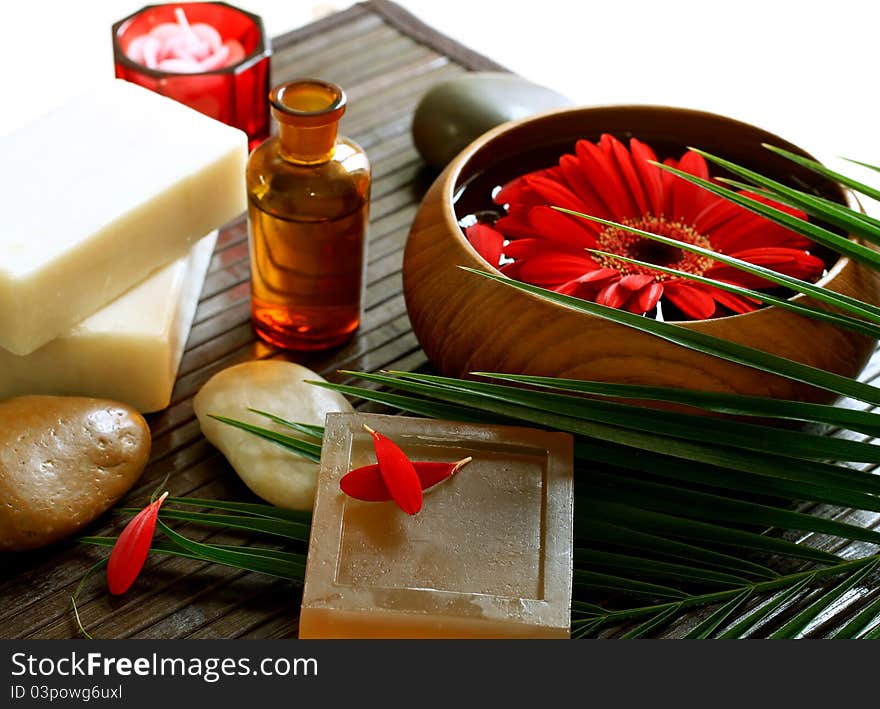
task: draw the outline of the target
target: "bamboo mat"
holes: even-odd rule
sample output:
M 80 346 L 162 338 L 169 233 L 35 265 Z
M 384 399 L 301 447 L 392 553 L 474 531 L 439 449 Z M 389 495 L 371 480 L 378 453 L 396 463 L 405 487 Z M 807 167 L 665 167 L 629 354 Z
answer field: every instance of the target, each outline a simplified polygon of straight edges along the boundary
M 317 76 L 340 84 L 348 93 L 349 105 L 340 130 L 366 148 L 374 170 L 371 209 L 365 313 L 358 335 L 346 345 L 327 354 L 295 358 L 332 381 L 342 381 L 337 369 L 368 371 L 382 369 L 415 370 L 427 364 L 406 316 L 401 283 L 402 249 L 421 197 L 434 177 L 417 155 L 410 136 L 411 115 L 421 95 L 434 84 L 470 70 L 501 70 L 498 65 L 432 30 L 394 4 L 380 1 L 364 3 L 273 40 L 272 84 L 302 76 Z M 252 499 L 218 452 L 201 435 L 192 410 L 192 398 L 204 382 L 221 369 L 246 360 L 287 357 L 254 338 L 249 319 L 249 267 L 245 225 L 242 218 L 221 231 L 168 410 L 148 417 L 154 435 L 151 460 L 138 485 L 120 505 L 140 506 L 167 474 L 172 494 L 227 499 Z M 300 588 L 258 575 L 166 556 L 151 558 L 134 588 L 119 599 L 108 596 L 100 573 L 87 581 L 77 603 L 84 624 L 95 638 L 271 638 L 296 636 Z M 69 599 L 84 574 L 105 552 L 67 542 L 39 552 L 0 557 L 0 638 L 69 638 L 78 636 Z M 87 531 L 102 536 L 118 530 L 120 515 L 107 514 Z M 242 543 L 235 536 L 188 527 L 186 533 L 196 539 Z
M 407 319 L 401 281 L 402 248 L 422 196 L 435 176 L 419 159 L 410 138 L 411 115 L 421 95 L 435 83 L 470 70 L 503 70 L 497 64 L 435 32 L 392 3 L 373 0 L 273 40 L 273 83 L 311 74 L 341 84 L 350 96 L 341 131 L 365 147 L 374 167 L 365 316 L 357 337 L 332 353 L 296 359 L 333 381 L 344 381 L 336 370 L 418 370 L 428 366 Z M 249 270 L 245 226 L 239 219 L 221 232 L 184 356 L 170 408 L 149 418 L 154 437 L 151 461 L 139 483 L 121 505 L 141 506 L 166 474 L 173 495 L 227 499 L 252 499 L 218 452 L 201 435 L 192 410 L 192 397 L 208 378 L 225 367 L 251 359 L 286 358 L 284 354 L 254 339 L 249 320 Z M 110 598 L 100 574 L 85 583 L 78 602 L 83 622 L 95 638 L 295 638 L 301 589 L 290 582 L 179 558 L 152 556 L 136 585 L 122 597 Z M 69 638 L 78 636 L 69 599 L 88 568 L 107 552 L 64 542 L 33 554 L 0 556 L 0 638 Z M 810 534 L 792 538 L 847 557 L 864 555 L 868 546 Z M 878 527 L 880 515 L 812 505 L 807 511 L 868 527 Z M 850 615 L 880 595 L 880 588 L 842 598 L 837 609 Z M 243 537 L 186 526 L 188 536 L 220 543 L 243 543 Z M 87 531 L 105 536 L 119 530 L 121 517 L 108 514 Z M 681 636 L 707 612 L 700 609 L 664 631 L 664 635 Z M 808 594 L 760 632 L 766 634 L 809 601 Z M 880 373 L 880 359 L 875 357 L 862 378 L 875 381 Z

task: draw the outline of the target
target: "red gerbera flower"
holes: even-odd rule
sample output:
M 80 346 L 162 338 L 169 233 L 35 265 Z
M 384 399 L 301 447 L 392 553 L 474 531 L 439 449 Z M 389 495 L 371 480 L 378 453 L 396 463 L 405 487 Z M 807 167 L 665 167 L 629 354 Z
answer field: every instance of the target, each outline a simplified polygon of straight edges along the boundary
M 641 314 L 653 309 L 663 297 L 692 319 L 713 317 L 719 304 L 738 314 L 754 310 L 760 303 L 713 287 L 603 255 L 593 256 L 584 249 L 595 249 L 753 289 L 772 287 L 769 282 L 702 256 L 652 241 L 626 231 L 567 215 L 551 208 L 551 204 L 693 244 L 804 280 L 817 280 L 826 265 L 809 251 L 813 244 L 800 235 L 654 166 L 656 155 L 649 146 L 633 138 L 629 149 L 607 133 L 595 144 L 584 139 L 577 143 L 575 154 L 564 154 L 556 166 L 524 175 L 506 184 L 495 196 L 495 203 L 506 206 L 506 213 L 491 226 L 479 222 L 466 229 L 467 238 L 481 256 L 512 278 L 613 307 Z M 688 150 L 680 160 L 666 159 L 665 164 L 709 180 L 708 165 L 701 155 Z M 805 213 L 749 192 L 749 196 L 806 220 Z

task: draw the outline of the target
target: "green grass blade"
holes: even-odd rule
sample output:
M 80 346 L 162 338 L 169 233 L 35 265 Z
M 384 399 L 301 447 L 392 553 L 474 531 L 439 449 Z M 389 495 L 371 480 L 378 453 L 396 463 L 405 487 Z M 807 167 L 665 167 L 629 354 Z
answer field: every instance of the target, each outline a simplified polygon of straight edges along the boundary
M 657 582 L 688 583 L 728 586 L 736 586 L 748 583 L 748 579 L 736 575 L 679 563 L 655 560 L 637 556 L 590 549 L 575 549 L 575 564 L 577 568 L 607 571 L 611 573 L 623 573 L 627 575 Z
M 628 455 L 626 449 L 598 441 L 585 441 L 578 438 L 575 442 L 575 454 L 578 458 L 638 472 L 648 472 L 653 475 L 666 478 L 674 484 L 689 482 L 702 486 L 744 493 L 751 496 L 762 495 L 845 506 L 880 512 L 880 496 L 873 492 L 880 480 L 875 476 L 865 472 L 843 468 L 851 473 L 851 480 L 840 483 L 837 478 L 828 475 L 825 483 L 818 483 L 752 474 L 726 468 L 693 462 L 683 465 L 679 459 L 642 451 L 638 456 Z M 865 490 L 856 491 L 849 488 L 859 486 Z M 792 465 L 791 470 L 796 471 L 799 465 Z
M 500 373 L 471 372 L 476 375 L 570 392 L 585 393 L 602 396 L 674 403 L 719 413 L 762 418 L 775 418 L 821 424 L 859 432 L 875 437 L 880 436 L 880 414 L 828 405 L 735 394 L 708 392 L 678 388 L 613 383 Z
M 590 493 L 595 499 L 631 505 L 664 513 L 700 519 L 814 532 L 840 537 L 844 539 L 865 541 L 880 545 L 880 532 L 851 524 L 749 501 L 652 482 L 621 478 L 594 471 L 590 479 Z
M 834 313 L 790 300 L 780 298 L 761 292 L 687 272 L 595 249 L 584 249 L 589 253 L 603 256 L 665 273 L 687 280 L 700 283 L 748 298 L 754 299 L 765 305 L 772 305 L 802 316 L 822 321 L 876 339 L 880 339 L 880 326 L 854 317 Z
M 753 592 L 752 589 L 745 589 L 735 597 L 729 601 L 725 603 L 690 631 L 685 637 L 685 639 L 707 639 L 726 621 L 728 617 L 750 598 Z
M 880 229 L 876 224 L 872 224 L 856 212 L 838 204 L 826 203 L 821 199 L 768 178 L 754 171 L 699 149 L 693 149 L 707 160 L 726 169 L 730 172 L 785 198 L 788 203 L 815 217 L 819 218 L 852 234 L 860 236 L 875 243 L 880 242 Z
M 319 441 L 323 441 L 324 429 L 322 426 L 318 426 L 290 421 L 271 413 L 257 409 L 249 408 L 248 410 L 252 412 L 265 417 L 279 424 L 308 436 Z
M 328 382 L 308 381 L 307 383 L 344 394 L 424 416 L 441 419 L 468 422 L 486 422 L 486 416 L 467 407 L 447 405 L 407 396 L 355 386 L 337 384 Z M 361 373 L 355 373 L 360 377 Z
M 850 230 L 845 226 L 848 220 L 857 220 L 863 223 L 858 228 L 871 228 L 880 229 L 880 220 L 835 201 L 802 191 L 797 190 L 798 198 L 789 198 L 784 195 L 767 188 L 757 186 L 733 179 L 721 177 L 717 181 L 736 189 L 759 193 L 782 204 L 801 209 L 814 217 L 822 219 L 842 229 Z M 804 207 L 812 205 L 810 209 Z
M 580 505 L 583 514 L 589 514 L 600 520 L 682 540 L 694 544 L 710 543 L 723 545 L 740 553 L 744 550 L 750 550 L 820 563 L 829 564 L 839 563 L 840 559 L 832 554 L 808 546 L 769 536 L 706 521 L 698 520 L 650 509 L 642 509 L 631 504 L 594 499 L 579 494 L 576 505 Z
M 236 529 L 272 535 L 296 541 L 308 541 L 310 528 L 308 524 L 290 521 L 247 516 L 182 511 L 163 508 L 160 512 L 160 517 L 170 520 L 186 521 L 208 526 Z M 136 512 L 140 510 L 130 510 Z
M 652 409 L 644 407 L 490 383 L 403 372 L 390 372 L 395 382 L 405 381 L 438 386 L 450 391 L 462 392 L 595 423 L 595 437 L 641 448 L 644 442 L 661 440 L 666 450 L 675 445 L 664 439 L 669 436 L 691 443 L 700 443 L 748 450 L 776 455 L 783 450 L 786 458 L 829 459 L 857 462 L 880 463 L 880 447 L 868 443 L 723 419 L 710 419 L 704 416 Z M 646 436 L 623 434 L 608 427 L 617 427 L 640 432 Z M 420 389 L 418 393 L 430 395 L 426 389 Z
M 412 375 L 403 377 L 391 375 L 360 373 L 359 377 L 367 381 L 382 383 L 395 388 L 490 412 L 508 419 L 515 419 L 550 428 L 650 452 L 756 474 L 797 479 L 806 479 L 844 489 L 859 491 L 878 484 L 880 480 L 853 474 L 847 469 L 809 461 L 798 461 L 795 465 L 791 459 L 724 447 L 709 443 L 695 443 L 685 440 L 643 432 L 636 432 L 593 421 L 588 421 L 551 412 L 544 409 L 514 404 L 505 399 L 467 391 L 474 383 L 457 382 L 453 387 L 430 383 L 423 374 L 421 380 L 415 380 Z M 516 389 L 520 394 L 526 390 Z M 759 435 L 765 435 L 761 428 Z
M 707 180 L 670 166 L 655 163 L 661 168 L 732 202 L 809 238 L 839 253 L 871 266 L 875 270 L 880 269 L 880 253 L 829 230 L 791 215 L 786 212 Z
M 166 525 L 162 520 L 158 518 L 157 523 L 161 530 L 171 541 L 184 549 L 200 556 L 205 560 L 286 579 L 297 580 L 302 580 L 305 568 L 305 557 L 299 557 L 303 561 L 293 560 L 285 562 L 278 559 L 259 555 L 248 552 L 215 548 L 209 545 L 193 541 L 178 533 Z
M 657 448 L 663 447 L 664 454 L 642 452 L 629 454 L 626 447 L 610 447 L 597 440 L 583 442 L 577 439 L 575 451 L 578 457 L 662 475 L 675 479 L 688 478 L 696 482 L 748 492 L 761 491 L 767 494 L 780 495 L 815 501 L 854 506 L 865 509 L 878 509 L 880 499 L 865 492 L 880 489 L 880 479 L 850 469 L 803 461 L 793 466 L 790 460 L 780 459 L 778 465 L 768 467 L 773 460 L 767 456 L 752 459 L 748 467 L 738 458 L 735 462 L 730 456 L 713 460 L 717 465 L 703 466 L 693 461 L 700 456 L 692 450 L 677 453 L 689 462 L 687 466 L 676 465 L 675 460 L 664 455 L 670 452 L 668 440 L 659 442 Z M 474 407 L 482 407 L 484 419 L 487 408 L 506 421 L 516 420 L 542 424 L 555 429 L 583 432 L 584 428 L 558 416 L 551 420 L 528 409 L 514 409 L 509 405 L 493 404 L 475 400 Z M 402 381 L 387 375 L 365 374 L 359 375 L 366 379 L 385 381 L 392 386 L 420 387 L 417 383 Z M 766 479 L 730 470 L 730 467 L 758 470 Z M 716 457 L 721 452 L 716 448 L 709 448 L 708 453 Z M 381 402 L 383 395 L 379 394 L 375 398 Z M 784 475 L 788 478 L 778 478 L 774 476 Z M 355 396 L 359 390 L 353 389 Z
M 821 175 L 837 183 L 842 184 L 873 199 L 880 199 L 880 191 L 843 174 L 830 169 L 816 161 L 778 147 L 767 144 L 763 144 L 765 148 Z M 875 170 L 874 166 L 856 161 L 850 161 Z
M 606 610 L 602 607 L 598 605 L 589 603 L 583 601 L 573 600 L 571 606 L 572 613 L 587 616 L 592 616 L 605 614 Z
M 641 552 L 648 552 L 693 563 L 698 561 L 706 568 L 714 568 L 761 579 L 770 579 L 779 576 L 769 568 L 741 558 L 670 538 L 615 524 L 584 515 L 576 515 L 575 520 L 575 541 L 588 540 L 602 544 L 612 543 L 617 546 Z
M 803 633 L 814 619 L 830 607 L 839 599 L 863 579 L 877 568 L 880 563 L 880 559 L 876 559 L 862 568 L 854 572 L 832 590 L 823 595 L 769 636 L 770 639 L 791 639 Z
M 233 501 L 198 498 L 191 498 L 169 497 L 166 501 L 166 505 L 172 503 L 180 505 L 224 510 L 274 519 L 310 524 L 311 516 L 310 512 L 285 509 L 266 504 L 237 502 Z
M 621 639 L 635 639 L 643 637 L 666 625 L 681 609 L 681 604 L 676 604 L 659 613 L 655 616 L 642 623 L 632 630 L 621 636 Z
M 742 639 L 753 629 L 774 612 L 793 599 L 813 582 L 815 577 L 811 575 L 778 594 L 766 603 L 760 606 L 738 621 L 718 637 L 721 639 Z
M 762 351 L 718 338 L 680 326 L 666 323 L 558 293 L 510 279 L 504 276 L 462 267 L 467 271 L 577 311 L 588 313 L 699 352 L 797 381 L 872 404 L 880 405 L 880 391 L 870 385 Z
M 864 639 L 875 640 L 880 639 L 880 623 L 877 623 L 868 630 L 858 635 L 858 639 Z
M 241 421 L 217 415 L 209 414 L 210 417 L 229 425 L 254 434 L 279 445 L 313 462 L 319 462 L 321 446 L 274 431 Z
M 305 563 L 305 557 L 299 554 L 256 547 L 246 547 L 235 545 L 205 544 L 210 548 L 221 551 L 227 551 L 264 559 L 275 560 L 290 564 Z M 203 555 L 186 549 L 170 541 L 153 540 L 149 551 L 158 553 L 214 563 L 214 560 Z M 81 537 L 76 541 L 96 546 L 111 548 L 115 545 L 118 537 Z M 236 564 L 225 564 L 237 568 L 251 570 Z
M 835 632 L 831 637 L 835 639 L 850 639 L 855 638 L 870 628 L 874 621 L 878 620 L 880 616 L 880 594 L 873 601 L 864 608 L 845 625 Z
M 686 598 L 689 594 L 675 588 L 663 585 L 644 582 L 611 574 L 588 571 L 576 568 L 573 573 L 573 581 L 576 586 L 617 592 L 628 595 L 656 598 L 670 598 L 677 599 Z
M 600 628 L 604 625 L 604 620 L 600 618 L 592 620 L 579 624 L 573 624 L 571 636 L 572 639 L 580 639 L 589 637 L 595 633 Z

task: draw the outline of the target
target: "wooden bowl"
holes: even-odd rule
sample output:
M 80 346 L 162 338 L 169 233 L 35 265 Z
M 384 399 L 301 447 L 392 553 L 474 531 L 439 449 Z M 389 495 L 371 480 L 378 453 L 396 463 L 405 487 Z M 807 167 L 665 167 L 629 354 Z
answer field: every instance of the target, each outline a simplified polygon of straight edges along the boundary
M 460 270 L 462 265 L 498 273 L 468 245 L 457 219 L 485 204 L 490 188 L 533 169 L 549 166 L 581 138 L 596 140 L 606 131 L 625 141 L 632 135 L 652 145 L 660 158 L 681 155 L 688 146 L 697 146 L 785 182 L 811 186 L 820 194 L 846 204 L 846 194 L 837 186 L 760 147 L 765 142 L 806 155 L 803 150 L 756 127 L 713 114 L 675 108 L 640 106 L 562 109 L 498 127 L 475 141 L 451 162 L 426 194 L 409 234 L 404 256 L 403 281 L 408 314 L 420 343 L 434 367 L 445 375 L 460 377 L 475 371 L 518 373 L 665 386 L 824 402 L 835 399 L 828 392 L 683 348 L 614 323 L 550 303 Z M 772 306 L 751 313 L 682 323 L 687 327 L 847 376 L 856 376 L 867 362 L 876 343 L 870 339 Z M 876 304 L 880 288 L 874 272 L 846 258 L 839 258 L 819 284 Z

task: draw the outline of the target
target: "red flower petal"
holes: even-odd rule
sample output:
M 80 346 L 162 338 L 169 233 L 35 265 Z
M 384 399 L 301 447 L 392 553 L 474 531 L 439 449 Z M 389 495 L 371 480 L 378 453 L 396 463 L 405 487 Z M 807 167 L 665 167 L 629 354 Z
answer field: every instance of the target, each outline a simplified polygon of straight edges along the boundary
M 536 233 L 552 241 L 578 248 L 594 248 L 596 244 L 596 237 L 602 226 L 584 219 L 565 214 L 546 206 L 541 206 L 530 209 L 528 221 Z
M 486 224 L 477 223 L 467 228 L 465 233 L 468 241 L 482 258 L 493 267 L 498 267 L 501 259 L 503 248 L 504 236 L 501 232 Z
M 708 200 L 701 213 L 694 218 L 693 226 L 699 233 L 707 235 L 715 236 L 715 231 L 719 229 L 733 219 L 737 218 L 740 214 L 746 210 L 732 202 L 721 198 L 716 198 Z
M 706 292 L 713 297 L 715 301 L 726 307 L 735 313 L 744 313 L 756 310 L 762 304 L 758 301 L 713 287 L 706 287 Z
M 661 215 L 672 220 L 674 211 L 673 196 L 674 184 L 682 179 L 667 171 L 661 169 L 661 193 L 663 202 Z M 672 158 L 663 159 L 663 164 L 670 167 L 678 168 L 678 161 Z
M 533 285 L 552 287 L 580 277 L 587 272 L 596 269 L 596 263 L 588 257 L 581 257 L 565 252 L 553 251 L 518 261 L 517 278 Z
M 581 140 L 576 143 L 576 153 L 582 169 L 609 210 L 611 218 L 616 221 L 629 217 L 636 216 L 638 212 L 636 206 L 624 189 L 615 164 L 596 145 L 586 140 Z
M 527 178 L 527 184 L 532 189 L 540 196 L 544 204 L 561 207 L 575 211 L 585 211 L 584 205 L 578 197 L 565 185 L 561 183 L 542 176 L 533 176 Z
M 382 479 L 395 502 L 406 514 L 415 515 L 420 511 L 423 501 L 421 482 L 411 461 L 402 450 L 392 441 L 380 433 L 364 425 L 365 430 L 373 437 L 374 449 Z
M 802 250 L 811 247 L 811 241 L 795 232 L 745 208 L 736 206 L 735 216 L 715 228 L 710 237 L 714 247 L 726 253 L 730 253 L 746 248 L 752 248 L 764 246 L 783 246 Z M 739 192 L 800 219 L 806 219 L 806 214 L 799 210 L 773 201 L 763 196 L 745 192 Z
M 379 464 L 372 464 L 355 469 L 343 476 L 340 481 L 340 488 L 346 494 L 359 500 L 375 502 L 384 501 L 389 501 L 393 499 L 382 477 Z M 459 461 L 451 463 L 430 461 L 424 462 L 412 462 L 419 479 L 423 490 L 430 488 L 454 474 L 471 461 L 471 456 Z
M 609 135 L 603 135 L 600 144 L 604 143 L 606 150 L 616 165 L 618 173 L 622 176 L 625 187 L 635 203 L 638 214 L 645 214 L 649 212 L 649 204 L 641 183 L 634 168 L 632 156 L 623 144 L 618 140 Z
M 714 298 L 706 292 L 705 286 L 679 281 L 670 281 L 665 284 L 664 296 L 687 316 L 694 319 L 705 319 L 711 317 L 715 313 L 716 307 Z
M 597 268 L 596 270 L 590 271 L 577 278 L 555 287 L 554 290 L 560 293 L 588 300 L 593 300 L 597 293 L 611 283 L 620 279 L 620 274 L 616 269 L 606 268 Z
M 689 182 L 683 178 L 676 176 L 671 186 L 672 192 L 672 216 L 674 220 L 692 224 L 699 213 L 703 211 L 706 202 L 712 195 L 702 188 Z M 702 156 L 692 151 L 687 151 L 679 162 L 678 169 L 682 171 L 707 180 L 709 176 L 708 165 Z
M 798 279 L 812 281 L 817 279 L 824 270 L 825 266 L 822 260 L 804 251 L 782 247 L 760 247 L 730 254 L 734 258 L 767 268 Z M 705 271 L 707 277 L 755 289 L 773 287 L 770 283 L 764 279 L 723 264 L 718 264 Z
M 166 492 L 131 519 L 119 536 L 111 551 L 106 570 L 106 576 L 109 592 L 114 595 L 122 594 L 130 588 L 142 569 L 148 555 L 154 533 L 159 510 L 168 493 Z
M 494 198 L 495 203 L 500 205 L 507 204 L 525 204 L 529 206 L 534 206 L 541 203 L 541 199 L 529 185 L 529 179 L 536 177 L 541 177 L 558 181 L 562 179 L 561 173 L 557 167 L 546 169 L 538 170 L 516 178 L 505 184 L 496 194 Z
M 535 207 L 528 207 L 524 205 L 511 205 L 508 214 L 498 219 L 494 224 L 494 228 L 500 231 L 509 239 L 524 238 L 543 238 L 542 234 L 536 233 L 529 220 L 529 212 Z
M 629 275 L 606 287 L 598 294 L 596 302 L 614 308 L 626 308 L 632 312 L 643 313 L 655 306 L 657 302 L 663 293 L 663 286 L 655 282 L 653 277 L 648 275 Z M 643 305 L 648 307 L 641 309 Z
M 603 200 L 592 182 L 582 168 L 581 162 L 575 155 L 564 155 L 560 160 L 559 165 L 567 184 L 571 187 L 572 191 L 583 201 L 583 207 L 582 212 L 605 219 L 610 219 L 612 214 L 608 206 Z
M 663 202 L 661 172 L 660 168 L 649 163 L 658 161 L 656 155 L 650 147 L 634 138 L 630 142 L 630 149 L 632 153 L 634 166 L 638 174 L 648 202 L 648 212 L 657 217 L 663 213 Z

